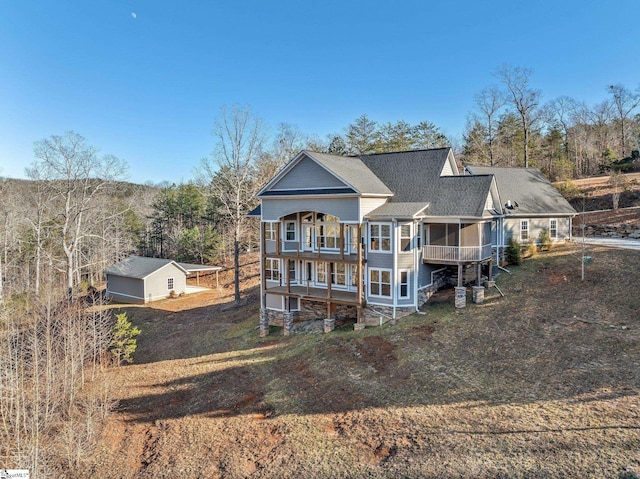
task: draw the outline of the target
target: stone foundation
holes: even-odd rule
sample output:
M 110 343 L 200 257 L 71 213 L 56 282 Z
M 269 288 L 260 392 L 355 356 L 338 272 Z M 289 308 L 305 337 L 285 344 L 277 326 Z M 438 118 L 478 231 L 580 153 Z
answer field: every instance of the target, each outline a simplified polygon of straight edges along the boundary
M 322 319 L 327 318 L 327 307 L 325 303 L 314 301 L 301 300 L 301 309 L 298 315 L 299 319 L 303 321 Z M 336 306 L 335 319 L 342 320 L 347 319 L 351 319 L 355 320 L 357 317 L 357 306 L 343 305 L 340 304 Z
M 269 312 L 267 309 L 262 308 L 260 311 L 259 322 L 260 332 L 260 336 L 263 337 L 267 336 L 269 333 L 269 327 L 270 323 Z
M 335 328 L 335 318 L 325 318 L 324 321 L 324 332 L 327 333 L 332 332 Z
M 449 284 L 449 278 L 445 271 L 441 271 L 433 275 L 433 284 L 422 289 L 418 290 L 418 306 L 421 307 L 428 301 L 433 294 L 443 287 Z
M 455 287 L 455 307 L 458 308 L 462 308 L 466 307 L 466 287 Z
M 296 316 L 296 312 L 290 311 L 282 313 L 284 317 L 283 320 L 283 335 L 286 336 L 290 335 L 293 327 L 294 320 Z
M 484 296 L 485 288 L 482 286 L 473 286 L 473 302 L 479 304 L 483 302 L 484 300 Z

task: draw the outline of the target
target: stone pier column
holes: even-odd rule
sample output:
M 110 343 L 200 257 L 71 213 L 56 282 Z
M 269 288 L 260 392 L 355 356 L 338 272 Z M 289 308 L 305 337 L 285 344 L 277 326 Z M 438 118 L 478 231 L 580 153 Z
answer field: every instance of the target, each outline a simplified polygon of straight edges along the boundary
M 282 314 L 284 314 L 283 329 L 283 335 L 286 336 L 290 335 L 293 327 L 294 317 L 295 317 L 295 313 L 291 311 L 287 311 Z
M 462 308 L 466 307 L 466 287 L 455 287 L 455 307 L 458 308 Z
M 494 287 L 496 282 L 492 280 L 489 280 L 485 282 L 487 290 L 488 289 Z
M 324 333 L 328 333 L 334 330 L 335 328 L 335 318 L 325 318 L 324 321 Z
M 473 302 L 479 304 L 483 302 L 484 298 L 484 292 L 485 290 L 483 286 L 473 286 Z
M 263 307 L 260 311 L 259 319 L 260 329 L 260 336 L 263 337 L 267 336 L 269 333 L 269 313 L 267 309 Z

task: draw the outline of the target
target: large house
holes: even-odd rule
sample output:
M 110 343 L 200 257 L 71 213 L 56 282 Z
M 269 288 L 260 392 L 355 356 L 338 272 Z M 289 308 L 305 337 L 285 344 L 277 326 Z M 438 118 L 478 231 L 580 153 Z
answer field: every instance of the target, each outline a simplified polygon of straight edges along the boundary
M 525 169 L 526 177 L 536 177 L 522 192 L 534 192 L 533 201 L 546 211 L 534 211 L 525 197 L 514 196 L 506 176 L 507 201 L 502 195 L 500 173 L 467 169 L 460 175 L 451 148 L 344 157 L 307 151 L 299 152 L 257 195 L 261 205 L 250 214 L 261 219 L 261 301 L 260 330 L 262 335 L 268 334 L 270 324 L 283 324 L 285 334 L 289 333 L 296 317 L 323 318 L 326 332 L 333 330 L 337 316 L 354 317 L 356 330 L 368 324 L 379 324 L 416 311 L 432 293 L 448 282 L 456 284 L 456 306 L 463 307 L 466 300 L 466 285 L 471 283 L 475 302 L 483 301 L 485 283 L 492 281 L 492 265 L 499 261 L 512 227 L 511 210 L 526 214 L 531 211 L 548 220 L 557 241 L 568 237 L 574 211 L 542 176 Z M 521 239 L 532 239 L 532 229 L 526 238 L 522 232 L 524 217 L 518 216 Z M 555 193 L 553 202 L 541 201 L 552 189 Z

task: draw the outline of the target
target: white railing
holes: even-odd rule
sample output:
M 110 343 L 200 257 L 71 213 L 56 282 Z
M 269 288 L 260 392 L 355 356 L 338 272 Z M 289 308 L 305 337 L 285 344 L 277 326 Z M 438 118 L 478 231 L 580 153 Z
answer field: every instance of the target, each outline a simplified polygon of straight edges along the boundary
M 423 246 L 423 257 L 425 260 L 444 261 L 458 261 L 465 262 L 486 260 L 491 257 L 492 252 L 490 243 L 489 245 L 475 246 L 465 246 L 461 247 L 451 246 L 427 245 Z

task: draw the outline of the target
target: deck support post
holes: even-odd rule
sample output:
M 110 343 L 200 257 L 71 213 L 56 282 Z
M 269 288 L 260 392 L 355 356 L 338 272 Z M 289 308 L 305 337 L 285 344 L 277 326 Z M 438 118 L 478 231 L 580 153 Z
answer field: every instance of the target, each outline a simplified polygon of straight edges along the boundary
M 283 335 L 285 336 L 289 336 L 292 332 L 295 313 L 296 312 L 290 311 L 285 311 L 284 313 L 283 330 Z M 289 301 L 289 297 L 287 297 L 287 304 Z
M 358 304 L 357 309 L 357 316 L 356 323 L 354 323 L 354 331 L 357 331 L 365 329 L 365 325 L 363 315 L 362 306 Z
M 327 315 L 324 321 L 324 332 L 329 333 L 335 329 L 335 315 L 334 311 L 335 305 L 329 301 L 327 303 Z
M 483 303 L 484 297 L 485 288 L 482 286 L 473 286 L 473 302 L 477 304 L 479 304 Z
M 466 287 L 455 287 L 455 307 L 458 308 L 462 308 L 466 307 Z
M 260 311 L 260 336 L 263 337 L 267 336 L 269 333 L 269 313 L 267 309 L 265 308 L 261 308 Z

